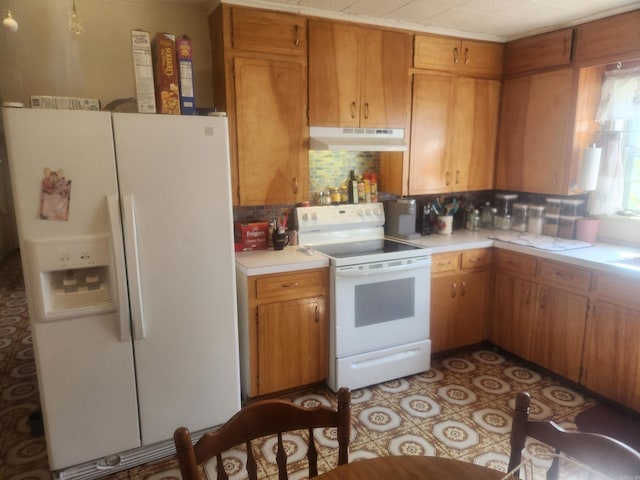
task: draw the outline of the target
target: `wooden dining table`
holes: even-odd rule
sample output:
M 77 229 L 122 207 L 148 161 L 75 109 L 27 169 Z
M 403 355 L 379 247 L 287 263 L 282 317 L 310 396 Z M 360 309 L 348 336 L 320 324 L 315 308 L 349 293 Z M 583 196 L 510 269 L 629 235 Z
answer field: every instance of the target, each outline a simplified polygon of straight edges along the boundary
M 319 480 L 407 480 L 411 479 L 430 480 L 500 480 L 505 474 L 496 470 L 464 461 L 440 457 L 428 456 L 388 456 L 362 460 L 339 466 L 316 477 Z

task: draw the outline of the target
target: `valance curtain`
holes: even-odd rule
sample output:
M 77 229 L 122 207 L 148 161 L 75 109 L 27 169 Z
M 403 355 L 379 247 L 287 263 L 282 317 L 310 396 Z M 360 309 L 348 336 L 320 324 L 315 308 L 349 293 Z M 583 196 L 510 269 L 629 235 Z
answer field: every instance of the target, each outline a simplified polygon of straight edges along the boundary
M 602 149 L 602 155 L 598 181 L 596 191 L 590 193 L 589 211 L 593 214 L 613 214 L 623 209 L 624 189 L 624 131 L 631 120 L 640 118 L 640 67 L 628 69 L 609 70 L 605 74 L 596 119 L 602 126 L 596 142 Z

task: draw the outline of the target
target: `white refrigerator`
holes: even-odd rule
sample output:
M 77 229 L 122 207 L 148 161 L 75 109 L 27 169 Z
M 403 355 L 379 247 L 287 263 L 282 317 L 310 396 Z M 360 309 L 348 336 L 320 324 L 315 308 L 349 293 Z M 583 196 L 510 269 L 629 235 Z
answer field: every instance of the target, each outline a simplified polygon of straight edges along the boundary
M 50 468 L 61 478 L 92 478 L 171 454 L 173 430 L 183 425 L 195 432 L 221 424 L 240 409 L 239 363 L 227 118 L 4 108 L 3 119 L 15 205 Z

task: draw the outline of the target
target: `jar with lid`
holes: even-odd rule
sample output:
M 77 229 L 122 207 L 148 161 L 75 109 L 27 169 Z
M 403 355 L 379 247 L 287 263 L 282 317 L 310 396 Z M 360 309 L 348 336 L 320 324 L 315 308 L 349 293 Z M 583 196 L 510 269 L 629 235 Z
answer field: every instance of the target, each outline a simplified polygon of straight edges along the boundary
M 559 211 L 560 216 L 579 216 L 579 210 L 580 206 L 584 203 L 584 200 L 578 199 L 563 199 L 560 206 L 560 213 Z
M 481 228 L 491 229 L 493 225 L 492 216 L 490 202 L 486 202 L 481 211 Z
M 517 200 L 518 196 L 517 194 L 496 194 L 495 199 L 496 208 L 498 209 L 498 215 L 502 217 L 506 215 L 512 215 L 512 209 L 513 203 Z
M 528 232 L 538 235 L 542 234 L 543 230 L 544 218 L 544 206 L 538 205 L 530 205 L 528 213 Z
M 558 237 L 567 239 L 571 239 L 575 238 L 575 230 L 576 222 L 579 217 L 575 216 L 566 216 L 562 215 L 559 217 L 558 228 Z
M 545 210 L 546 214 L 554 216 L 555 215 L 556 216 L 560 215 L 560 209 L 562 200 L 557 198 L 547 198 L 546 201 L 546 206 Z
M 330 192 L 331 205 L 332 204 L 339 204 L 341 201 L 341 196 L 340 191 L 338 187 L 331 187 Z
M 513 206 L 513 213 L 511 227 L 512 230 L 523 232 L 526 232 L 528 227 L 528 205 L 523 203 L 515 203 Z
M 320 192 L 320 197 L 321 205 L 331 205 L 332 202 L 331 197 L 331 191 L 328 190 Z

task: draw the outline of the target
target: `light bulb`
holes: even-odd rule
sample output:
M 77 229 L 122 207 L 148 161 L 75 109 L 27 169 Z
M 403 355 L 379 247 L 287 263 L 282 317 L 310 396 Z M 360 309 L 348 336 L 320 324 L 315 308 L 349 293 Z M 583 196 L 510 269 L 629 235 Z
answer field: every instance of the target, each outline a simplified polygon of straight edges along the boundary
M 13 33 L 17 31 L 18 29 L 18 25 L 17 21 L 13 18 L 10 11 L 7 11 L 7 15 L 6 18 L 4 18 L 2 23 L 4 28 L 9 31 Z

